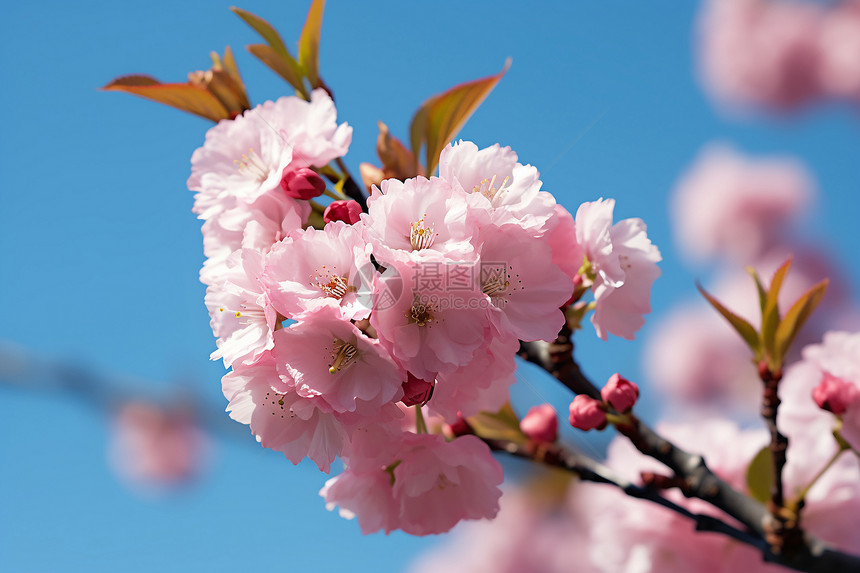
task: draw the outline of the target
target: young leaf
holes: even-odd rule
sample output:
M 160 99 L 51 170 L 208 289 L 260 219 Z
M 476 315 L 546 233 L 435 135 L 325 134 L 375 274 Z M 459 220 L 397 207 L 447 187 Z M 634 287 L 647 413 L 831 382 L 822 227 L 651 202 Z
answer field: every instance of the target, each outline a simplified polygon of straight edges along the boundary
M 313 0 L 310 8 L 300 37 L 298 51 L 298 61 L 313 88 L 320 87 L 319 72 L 319 45 L 323 15 L 325 7 L 325 0 Z
M 431 175 L 438 164 L 440 154 L 444 147 L 453 139 L 469 118 L 494 88 L 510 67 L 511 60 L 507 59 L 504 67 L 498 74 L 458 85 L 425 101 L 413 117 L 410 129 L 412 150 L 417 160 L 422 144 L 426 144 L 426 175 Z
M 152 100 L 210 120 L 215 122 L 230 118 L 231 114 L 222 102 L 212 93 L 204 87 L 187 83 L 179 83 L 163 84 L 153 77 L 144 75 L 130 75 L 116 78 L 101 89 L 108 91 L 116 91 L 128 93 Z
M 229 8 L 264 39 L 268 45 L 256 44 L 247 46 L 248 51 L 254 55 L 284 79 L 296 90 L 298 94 L 307 99 L 308 97 L 307 91 L 303 83 L 303 73 L 302 68 L 296 60 L 291 56 L 278 32 L 265 20 L 249 12 L 233 6 Z
M 773 360 L 775 357 L 775 345 L 774 338 L 777 327 L 780 321 L 778 302 L 778 297 L 783 281 L 789 270 L 791 265 L 791 259 L 789 259 L 779 267 L 775 273 L 769 287 L 762 315 L 761 337 L 765 354 Z M 775 363 L 770 366 L 776 367 Z
M 307 92 L 302 82 L 301 72 L 296 70 L 293 66 L 272 48 L 264 44 L 253 44 L 245 47 L 248 51 L 259 59 L 266 65 L 290 84 L 296 91 L 301 96 L 307 99 Z
M 795 337 L 809 317 L 821 301 L 826 291 L 829 281 L 825 279 L 809 289 L 794 303 L 776 329 L 775 338 L 775 358 L 781 363 Z
M 746 478 L 747 485 L 750 496 L 762 503 L 767 503 L 771 498 L 770 488 L 773 480 L 773 456 L 769 447 L 765 446 L 753 459 L 747 469 Z
M 391 177 L 403 180 L 417 176 L 418 172 L 414 170 L 415 163 L 413 154 L 404 146 L 400 140 L 390 134 L 388 127 L 382 121 L 378 121 L 379 134 L 377 140 L 377 153 L 382 163 L 383 169 L 387 177 Z
M 740 335 L 754 353 L 756 360 L 761 359 L 761 342 L 758 334 L 755 329 L 748 321 L 729 310 L 724 306 L 715 298 L 704 290 L 702 286 L 697 283 L 697 287 L 699 291 L 706 299 L 732 326 Z
M 504 440 L 522 444 L 528 442 L 528 438 L 523 434 L 520 428 L 519 421 L 510 404 L 506 403 L 499 411 L 494 413 L 488 412 L 481 412 L 467 420 L 475 433 L 482 438 Z
M 760 304 L 761 312 L 764 313 L 767 297 L 767 293 L 763 286 L 756 270 L 751 266 L 747 266 L 746 270 L 750 275 L 753 279 L 756 285 L 757 290 Z

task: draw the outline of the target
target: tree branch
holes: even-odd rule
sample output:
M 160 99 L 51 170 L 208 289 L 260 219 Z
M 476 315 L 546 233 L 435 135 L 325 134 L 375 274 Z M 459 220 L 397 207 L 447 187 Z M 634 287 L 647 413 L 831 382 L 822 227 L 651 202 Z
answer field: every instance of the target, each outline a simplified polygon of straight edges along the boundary
M 688 453 L 660 436 L 636 417 L 631 415 L 629 424 L 617 428 L 641 452 L 658 460 L 674 472 L 676 476 L 683 479 L 686 485 L 682 490 L 685 495 L 701 499 L 720 509 L 746 526 L 764 546 L 763 553 L 764 559 L 800 571 L 811 573 L 828 573 L 833 571 L 860 572 L 860 557 L 831 549 L 823 542 L 808 535 L 801 536 L 801 542 L 778 554 L 769 549 L 774 534 L 781 526 L 764 505 L 734 489 L 710 470 L 701 456 Z M 599 390 L 583 373 L 573 358 L 573 344 L 569 330 L 565 326 L 555 343 L 533 342 L 521 343 L 520 356 L 542 367 L 575 393 L 582 393 L 600 400 Z

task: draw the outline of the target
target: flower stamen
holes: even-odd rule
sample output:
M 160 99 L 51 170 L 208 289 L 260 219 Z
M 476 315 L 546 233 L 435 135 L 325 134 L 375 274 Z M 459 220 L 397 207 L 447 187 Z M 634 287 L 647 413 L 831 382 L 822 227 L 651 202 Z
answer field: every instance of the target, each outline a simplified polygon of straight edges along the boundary
M 266 167 L 265 163 L 260 155 L 250 147 L 248 153 L 241 156 L 241 160 L 233 160 L 240 172 L 247 174 L 261 182 L 266 180 L 269 175 L 269 171 Z
M 477 185 L 473 189 L 473 193 L 480 193 L 492 203 L 494 203 L 496 198 L 500 197 L 509 190 L 508 184 L 510 180 L 510 177 L 506 176 L 499 187 L 495 187 L 495 184 L 497 176 L 493 175 L 492 179 L 484 179 Z
M 417 221 L 412 223 L 410 227 L 410 242 L 413 250 L 420 250 L 430 248 L 433 244 L 438 233 L 434 233 L 433 225 L 425 224 L 425 215 Z
M 358 349 L 354 344 L 343 341 L 339 339 L 334 340 L 333 362 L 329 366 L 329 373 L 334 374 L 351 366 L 357 359 L 359 355 Z

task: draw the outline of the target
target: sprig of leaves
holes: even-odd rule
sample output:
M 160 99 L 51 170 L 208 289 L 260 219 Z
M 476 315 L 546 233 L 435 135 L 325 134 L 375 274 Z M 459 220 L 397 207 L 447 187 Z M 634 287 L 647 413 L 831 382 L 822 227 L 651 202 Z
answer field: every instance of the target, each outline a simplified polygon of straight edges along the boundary
M 778 305 L 778 297 L 784 281 L 791 267 L 790 258 L 774 272 L 769 288 L 765 288 L 755 270 L 750 267 L 746 268 L 755 282 L 758 292 L 762 319 L 760 329 L 756 330 L 748 321 L 733 312 L 697 284 L 697 288 L 710 304 L 731 324 L 751 350 L 756 364 L 764 361 L 771 372 L 780 372 L 784 364 L 785 357 L 798 333 L 821 301 L 826 291 L 829 280 L 825 279 L 810 288 L 797 299 L 782 317 Z

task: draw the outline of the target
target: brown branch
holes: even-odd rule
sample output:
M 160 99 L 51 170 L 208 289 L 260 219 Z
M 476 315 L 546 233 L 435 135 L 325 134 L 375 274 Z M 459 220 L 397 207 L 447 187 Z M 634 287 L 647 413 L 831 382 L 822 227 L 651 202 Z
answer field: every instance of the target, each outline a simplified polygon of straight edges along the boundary
M 780 534 L 781 524 L 764 505 L 736 490 L 710 470 L 701 456 L 688 453 L 660 436 L 632 414 L 628 425 L 618 427 L 619 432 L 628 437 L 639 451 L 660 461 L 686 482 L 686 487 L 681 489 L 685 495 L 701 499 L 720 509 L 746 526 L 755 537 L 766 543 L 763 552 L 764 559 L 800 571 L 811 573 L 828 573 L 833 571 L 860 572 L 860 557 L 830 549 L 825 543 L 798 530 L 800 543 L 792 543 L 792 551 L 773 552 L 768 546 L 773 547 L 773 537 Z M 537 342 L 521 343 L 520 356 L 542 367 L 575 393 L 583 393 L 599 400 L 599 391 L 582 372 L 573 358 L 573 345 L 569 331 L 565 327 L 555 343 Z
M 611 469 L 586 456 L 580 455 L 554 444 L 544 444 L 538 451 L 533 447 L 500 440 L 495 440 L 482 438 L 493 450 L 575 473 L 580 480 L 611 485 L 620 489 L 629 496 L 653 502 L 694 521 L 697 531 L 705 531 L 721 533 L 763 551 L 768 551 L 768 546 L 762 540 L 715 517 L 707 515 L 694 513 L 662 496 L 656 488 L 639 486 L 614 475 Z

